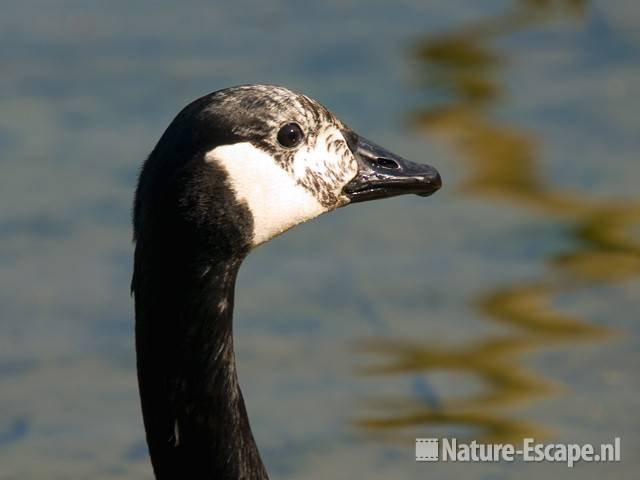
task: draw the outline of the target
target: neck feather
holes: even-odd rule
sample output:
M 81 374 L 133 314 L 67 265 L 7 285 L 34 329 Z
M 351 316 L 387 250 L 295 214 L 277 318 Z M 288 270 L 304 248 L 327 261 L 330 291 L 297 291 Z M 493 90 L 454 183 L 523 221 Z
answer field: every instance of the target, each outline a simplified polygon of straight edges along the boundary
M 233 347 L 232 318 L 235 280 L 241 259 L 230 259 L 191 269 L 188 262 L 177 262 L 172 265 L 141 258 L 137 250 L 133 287 L 136 303 L 136 343 L 139 385 L 145 426 L 152 463 L 157 479 L 191 478 L 196 479 L 266 479 L 267 475 L 252 435 L 242 395 L 238 384 Z

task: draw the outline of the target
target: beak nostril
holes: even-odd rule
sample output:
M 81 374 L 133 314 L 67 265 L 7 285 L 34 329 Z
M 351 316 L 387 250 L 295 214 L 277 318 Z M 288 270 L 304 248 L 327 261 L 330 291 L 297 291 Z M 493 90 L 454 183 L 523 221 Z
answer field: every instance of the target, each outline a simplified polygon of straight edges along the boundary
M 399 164 L 395 161 L 387 158 L 381 157 L 377 157 L 379 158 L 376 158 L 375 162 L 378 166 L 389 169 L 398 169 L 400 168 Z

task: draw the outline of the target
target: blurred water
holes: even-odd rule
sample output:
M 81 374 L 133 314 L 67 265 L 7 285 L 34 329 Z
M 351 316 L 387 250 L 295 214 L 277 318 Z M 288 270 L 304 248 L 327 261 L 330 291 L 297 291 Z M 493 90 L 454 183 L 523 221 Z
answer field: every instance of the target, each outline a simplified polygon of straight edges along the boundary
M 233 84 L 255 82 L 280 83 L 318 98 L 358 131 L 404 156 L 436 165 L 445 177 L 445 189 L 429 199 L 401 198 L 347 208 L 294 230 L 255 252 L 242 268 L 237 292 L 236 345 L 241 380 L 257 441 L 273 478 L 535 478 L 545 476 L 634 478 L 639 465 L 640 423 L 637 419 L 640 267 L 639 133 L 640 10 L 633 1 L 535 0 L 456 2 L 326 2 L 317 5 L 288 2 L 181 3 L 157 2 L 5 2 L 0 22 L 0 158 L 3 168 L 0 186 L 0 478 L 151 478 L 135 384 L 131 300 L 128 293 L 131 260 L 129 208 L 138 167 L 174 114 L 193 97 Z M 600 443 L 622 436 L 623 461 L 618 464 L 564 465 L 415 464 L 412 439 L 433 435 L 513 441 L 531 435 L 548 440 Z

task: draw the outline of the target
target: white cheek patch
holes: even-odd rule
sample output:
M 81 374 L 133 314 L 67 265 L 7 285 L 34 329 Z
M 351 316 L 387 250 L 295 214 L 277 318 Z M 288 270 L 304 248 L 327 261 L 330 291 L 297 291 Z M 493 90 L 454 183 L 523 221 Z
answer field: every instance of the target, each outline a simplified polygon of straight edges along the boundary
M 247 142 L 221 146 L 208 152 L 205 157 L 206 161 L 220 165 L 226 170 L 231 185 L 239 201 L 246 203 L 252 214 L 254 224 L 253 245 L 256 246 L 291 228 L 296 225 L 316 217 L 328 211 L 308 190 L 297 184 L 294 178 L 276 163 L 271 156 Z

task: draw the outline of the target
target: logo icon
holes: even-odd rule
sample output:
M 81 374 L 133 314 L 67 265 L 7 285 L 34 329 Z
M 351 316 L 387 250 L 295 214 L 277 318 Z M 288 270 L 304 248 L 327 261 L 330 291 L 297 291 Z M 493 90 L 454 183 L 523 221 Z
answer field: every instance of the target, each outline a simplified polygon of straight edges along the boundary
M 415 451 L 416 461 L 425 462 L 434 461 L 438 461 L 439 457 L 439 447 L 438 449 L 439 440 L 434 438 L 417 438 L 415 445 Z

